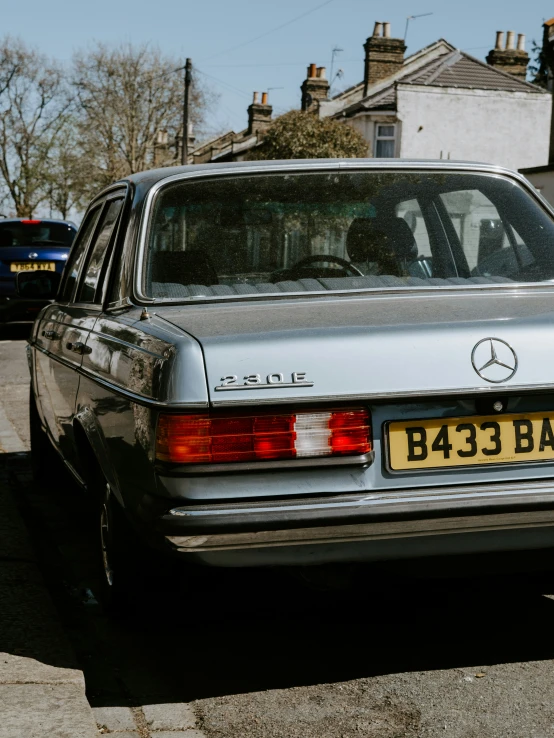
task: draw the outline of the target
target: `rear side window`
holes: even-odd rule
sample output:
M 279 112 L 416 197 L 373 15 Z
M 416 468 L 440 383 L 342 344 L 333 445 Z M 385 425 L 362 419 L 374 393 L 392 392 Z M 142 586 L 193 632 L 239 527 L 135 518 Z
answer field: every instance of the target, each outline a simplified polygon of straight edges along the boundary
M 82 226 L 78 234 L 77 240 L 71 250 L 69 259 L 64 276 L 64 283 L 62 287 L 61 301 L 69 301 L 71 299 L 84 257 L 97 223 L 101 208 L 100 205 L 88 213 Z
M 96 234 L 95 240 L 90 249 L 88 260 L 85 271 L 85 275 L 80 287 L 77 302 L 94 302 L 105 258 L 123 203 L 123 198 L 118 198 L 111 201 L 105 206 L 99 227 Z

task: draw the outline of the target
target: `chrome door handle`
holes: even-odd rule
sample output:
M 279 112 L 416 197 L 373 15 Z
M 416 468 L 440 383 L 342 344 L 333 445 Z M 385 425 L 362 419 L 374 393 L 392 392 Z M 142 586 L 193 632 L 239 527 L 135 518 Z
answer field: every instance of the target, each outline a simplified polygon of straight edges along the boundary
M 91 349 L 81 342 L 67 342 L 66 346 L 68 350 L 81 355 L 87 354 L 91 353 L 92 349 Z

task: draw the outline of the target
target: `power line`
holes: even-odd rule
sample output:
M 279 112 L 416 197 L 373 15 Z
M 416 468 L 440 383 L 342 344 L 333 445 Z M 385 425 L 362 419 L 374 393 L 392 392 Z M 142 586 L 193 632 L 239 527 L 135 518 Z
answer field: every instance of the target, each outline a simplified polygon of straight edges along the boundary
M 205 76 L 231 91 L 248 99 L 251 96 L 243 90 L 239 89 L 228 83 L 206 72 L 201 70 L 197 67 L 195 67 L 195 71 Z
M 203 61 L 207 61 L 216 57 L 236 50 L 250 44 L 275 32 L 284 28 L 301 19 L 334 2 L 334 0 L 326 0 L 326 1 L 286 22 L 263 33 L 251 39 L 207 57 Z
M 259 68 L 268 67 L 266 68 L 274 67 L 295 66 L 299 66 L 301 65 L 306 66 L 306 62 L 304 59 L 303 61 L 262 64 L 251 63 L 231 64 L 216 64 L 204 65 L 208 68 L 251 68 L 255 67 Z M 341 64 L 346 63 L 363 63 L 364 59 L 362 58 L 355 59 L 345 59 L 341 60 Z

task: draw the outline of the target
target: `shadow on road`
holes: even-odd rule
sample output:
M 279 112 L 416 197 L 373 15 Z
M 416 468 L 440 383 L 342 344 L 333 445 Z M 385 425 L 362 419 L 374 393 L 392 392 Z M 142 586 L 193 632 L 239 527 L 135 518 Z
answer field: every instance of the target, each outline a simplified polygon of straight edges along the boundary
M 33 488 L 26 473 L 25 457 L 12 457 L 12 478 L 53 596 L 85 674 L 88 698 L 93 706 L 187 702 L 199 698 L 354 679 L 382 674 L 554 658 L 554 643 L 551 638 L 554 602 L 543 594 L 551 590 L 542 575 L 448 577 L 419 576 L 418 565 L 406 570 L 369 567 L 354 572 L 354 583 L 343 591 L 323 592 L 312 590 L 284 571 L 206 569 L 191 583 L 185 575 L 160 584 L 158 590 L 142 593 L 135 609 L 125 621 L 109 621 L 89 591 L 94 586 L 95 536 L 87 517 L 89 508 L 78 491 L 66 485 L 55 495 Z M 457 562 L 442 560 L 442 576 Z

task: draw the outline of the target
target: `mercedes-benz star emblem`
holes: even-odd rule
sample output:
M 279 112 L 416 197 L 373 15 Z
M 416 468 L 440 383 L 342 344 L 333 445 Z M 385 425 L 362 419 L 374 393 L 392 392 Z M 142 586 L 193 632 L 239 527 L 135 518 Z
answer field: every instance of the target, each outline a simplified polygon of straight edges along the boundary
M 39 258 L 38 257 L 38 253 L 34 252 L 30 252 L 32 253 L 29 253 L 28 258 L 33 259 Z
M 474 346 L 471 357 L 473 368 L 480 377 L 491 383 L 500 383 L 505 382 L 512 378 L 516 372 L 518 367 L 518 360 L 516 354 L 509 344 L 501 339 L 488 337 L 481 340 Z

